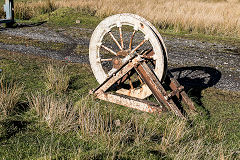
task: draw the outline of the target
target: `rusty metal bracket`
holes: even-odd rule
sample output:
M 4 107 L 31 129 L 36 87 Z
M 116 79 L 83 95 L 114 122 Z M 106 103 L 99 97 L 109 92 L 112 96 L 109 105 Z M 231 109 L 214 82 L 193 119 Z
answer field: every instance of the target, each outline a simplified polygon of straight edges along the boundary
M 187 106 L 188 106 L 191 111 L 196 112 L 196 109 L 193 102 L 192 101 L 188 96 L 184 90 L 180 91 L 182 92 L 177 92 L 176 95 L 176 97 L 180 100 Z M 179 90 L 177 89 L 182 87 L 179 83 L 173 76 L 169 70 L 167 73 L 167 75 L 165 81 L 166 84 L 173 90 Z
M 181 109 L 182 107 L 178 105 L 174 99 L 174 96 L 179 101 L 183 101 L 189 108 L 190 110 L 195 111 L 194 104 L 184 91 L 184 87 L 179 84 L 177 80 L 173 78 L 172 74 L 168 71 L 165 82 L 172 90 L 169 94 L 167 92 L 152 69 L 146 64 L 147 60 L 143 58 L 139 55 L 133 55 L 131 59 L 130 59 L 111 75 L 101 84 L 95 89 L 91 93 L 95 95 L 99 99 L 125 106 L 143 111 L 152 113 L 155 112 L 160 113 L 163 111 L 170 110 L 176 115 L 184 119 L 186 118 L 183 111 Z M 111 87 L 115 85 L 122 85 L 117 82 L 122 78 L 131 71 L 131 73 L 134 68 L 136 72 L 147 85 L 156 99 L 159 103 L 158 105 L 148 101 L 119 94 L 111 93 Z

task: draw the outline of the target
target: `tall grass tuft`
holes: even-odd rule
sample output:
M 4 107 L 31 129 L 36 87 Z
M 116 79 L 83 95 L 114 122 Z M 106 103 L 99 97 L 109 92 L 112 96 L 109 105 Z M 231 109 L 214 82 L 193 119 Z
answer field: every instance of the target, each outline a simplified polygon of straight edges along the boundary
M 32 9 L 30 5 L 27 4 L 27 2 L 23 2 L 21 3 L 16 3 L 14 7 L 14 14 L 15 18 L 24 20 L 28 20 L 32 18 L 35 14 L 36 15 L 34 10 Z
M 55 10 L 57 9 L 57 7 L 54 2 L 53 0 L 45 0 L 44 6 L 43 4 L 40 10 L 40 12 L 41 14 L 50 13 Z
M 63 96 L 57 97 L 53 94 L 49 95 L 45 95 L 41 93 L 37 93 L 28 98 L 30 103 L 30 107 L 35 110 L 41 121 L 46 123 L 49 128 L 53 131 L 56 131 L 60 133 L 65 133 L 71 130 L 78 130 L 81 135 L 86 137 L 96 135 L 104 135 L 112 130 L 112 124 L 111 120 L 110 115 L 100 115 L 99 105 L 89 98 L 90 97 L 81 98 L 77 103 L 73 104 L 68 98 Z
M 15 18 L 24 20 L 28 20 L 36 16 L 47 13 L 50 13 L 58 8 L 54 1 L 52 0 L 42 0 L 38 1 L 35 2 L 31 1 L 16 2 L 14 8 L 14 10 Z
M 4 8 L 0 8 L 0 19 L 4 19 L 5 17 L 5 13 L 3 9 Z
M 57 98 L 53 95 L 44 95 L 40 93 L 36 93 L 38 94 L 33 95 L 30 97 L 28 97 L 30 103 L 30 107 L 35 110 L 41 121 L 46 123 L 49 128 L 53 131 L 55 131 L 61 133 L 65 133 L 71 130 L 76 128 L 77 124 L 77 117 L 78 117 L 77 113 L 72 104 L 68 101 L 66 97 L 59 97 Z
M 70 79 L 70 76 L 66 73 L 68 73 L 67 70 L 66 66 L 61 66 L 63 67 L 58 66 L 54 66 L 51 64 L 47 66 L 44 73 L 45 73 L 46 81 L 45 83 L 47 90 L 57 92 L 55 93 L 60 93 L 66 91 L 68 87 Z
M 191 129 L 187 129 L 186 125 L 186 121 L 177 119 L 169 118 L 166 122 L 165 128 L 164 131 L 161 142 L 160 147 L 163 152 L 167 152 L 172 146 L 176 146 L 179 142 L 190 130 Z
M 178 145 L 177 148 L 177 153 L 176 153 L 173 155 L 174 159 L 178 160 L 187 159 L 217 159 L 224 160 L 225 158 L 223 151 L 222 144 L 213 145 L 205 145 L 204 139 L 200 139 L 196 140 L 192 140 L 187 143 L 184 145 Z
M 4 83 L 4 78 L 3 75 L 0 79 L 0 119 L 1 119 L 7 116 L 12 114 L 14 110 L 14 108 L 19 101 L 20 98 L 22 93 L 23 93 L 23 86 L 20 85 L 16 83 L 12 82 L 8 83 Z
M 78 108 L 78 118 L 79 130 L 83 137 L 84 136 L 91 136 L 89 137 L 96 135 L 104 135 L 111 131 L 112 130 L 112 126 L 111 115 L 107 114 L 101 114 L 100 111 L 99 104 L 97 103 L 92 99 L 88 96 L 86 97 L 84 97 L 81 99 L 76 103 L 75 102 L 75 107 Z

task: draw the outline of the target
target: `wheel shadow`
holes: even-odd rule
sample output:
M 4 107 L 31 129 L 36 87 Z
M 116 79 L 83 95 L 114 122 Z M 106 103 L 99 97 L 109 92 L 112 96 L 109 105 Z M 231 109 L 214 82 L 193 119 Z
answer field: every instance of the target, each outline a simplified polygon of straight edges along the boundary
M 183 85 L 185 90 L 191 98 L 193 98 L 195 103 L 202 108 L 208 117 L 210 117 L 210 113 L 204 106 L 201 100 L 202 98 L 202 90 L 213 86 L 218 83 L 221 78 L 221 72 L 213 68 L 209 67 L 196 66 L 192 66 L 190 67 L 186 67 L 176 68 L 170 69 L 170 70 L 173 75 L 175 79 L 177 79 L 180 84 Z
M 30 27 L 34 27 L 42 25 L 48 21 L 40 21 L 42 22 L 30 23 L 18 23 L 17 22 L 16 27 L 13 28 L 21 28 Z

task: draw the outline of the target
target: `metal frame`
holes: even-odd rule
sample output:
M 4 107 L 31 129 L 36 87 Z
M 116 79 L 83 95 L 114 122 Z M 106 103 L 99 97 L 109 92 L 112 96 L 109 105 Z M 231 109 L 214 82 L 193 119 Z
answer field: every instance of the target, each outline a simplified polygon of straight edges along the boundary
M 166 78 L 163 83 L 172 90 L 170 93 L 168 93 L 157 77 L 153 70 L 147 65 L 147 58 L 142 55 L 133 55 L 130 59 L 117 70 L 102 83 L 95 89 L 90 92 L 90 93 L 95 95 L 99 99 L 107 101 L 125 106 L 143 111 L 152 113 L 155 112 L 160 113 L 163 111 L 170 110 L 176 115 L 186 120 L 186 114 L 184 113 L 195 112 L 195 107 L 193 103 L 184 90 L 184 87 L 179 84 L 177 80 L 173 78 L 172 74 L 168 71 Z M 151 102 L 131 97 L 113 93 L 112 94 L 111 89 L 117 86 L 122 85 L 118 82 L 129 72 L 134 69 L 137 73 L 147 85 L 150 89 L 156 99 L 160 104 L 155 104 Z M 182 102 L 188 107 L 184 110 L 182 105 L 177 102 Z
M 8 25 L 12 25 L 14 22 L 14 5 L 13 0 L 5 0 L 5 3 L 3 7 L 4 7 L 4 11 L 6 14 L 6 18 L 4 19 L 0 19 L 0 23 L 6 23 Z

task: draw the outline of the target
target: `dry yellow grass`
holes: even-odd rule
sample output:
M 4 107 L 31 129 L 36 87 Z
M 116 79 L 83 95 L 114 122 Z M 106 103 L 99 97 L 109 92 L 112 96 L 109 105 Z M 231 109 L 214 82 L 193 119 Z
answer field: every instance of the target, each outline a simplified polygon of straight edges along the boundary
M 58 66 L 48 65 L 46 69 L 45 68 L 45 72 L 46 82 L 45 83 L 47 90 L 51 90 L 57 92 L 55 93 L 60 93 L 66 91 L 68 87 L 70 78 L 68 74 L 66 66 L 61 66 L 63 67 Z
M 33 1 L 17 2 L 14 4 L 14 8 L 15 16 L 17 19 L 22 19 L 26 20 L 30 19 L 35 16 L 41 14 L 49 13 L 50 12 L 58 8 L 53 4 L 56 4 L 52 1 L 50 0 L 40 0 L 38 1 Z M 0 8 L 0 12 L 1 14 L 1 10 Z M 2 11 L 3 13 L 3 10 Z
M 54 1 L 46 0 L 41 0 L 39 1 L 31 1 L 26 3 L 24 2 L 16 3 L 15 11 L 20 14 L 23 12 L 29 12 L 25 13 L 29 18 L 28 13 L 35 15 L 41 13 L 45 13 L 49 10 L 55 9 L 57 8 L 68 7 L 76 9 L 86 8 L 86 7 L 96 11 L 97 16 L 107 16 L 118 13 L 133 13 L 142 16 L 157 25 L 161 28 L 170 28 L 176 31 L 183 31 L 203 33 L 207 34 L 224 35 L 231 36 L 240 37 L 240 0 L 167 0 L 99 0 L 58 0 Z
M 13 113 L 14 108 L 18 102 L 22 93 L 23 93 L 23 86 L 20 85 L 12 82 L 8 83 L 8 84 L 4 82 L 4 76 L 0 77 L 0 120 Z
M 240 4 L 238 0 L 230 0 L 226 1 L 216 0 L 210 0 L 206 1 L 202 0 L 148 0 L 98 0 L 60 0 L 55 2 L 58 7 L 72 7 L 70 8 L 88 7 L 97 11 L 97 15 L 108 15 L 127 12 L 137 14 L 146 18 L 147 19 L 163 28 L 172 27 L 177 31 L 181 30 L 185 30 L 193 32 L 201 32 L 209 34 L 217 34 L 233 36 L 235 35 L 240 36 Z
M 68 99 L 64 97 L 57 98 L 53 95 L 44 95 L 40 93 L 36 94 L 28 97 L 30 103 L 30 107 L 34 109 L 39 117 L 41 121 L 45 122 L 49 128 L 53 131 L 56 131 L 60 133 L 65 133 L 76 128 L 77 124 L 77 119 L 76 110 L 71 103 L 69 103 Z

